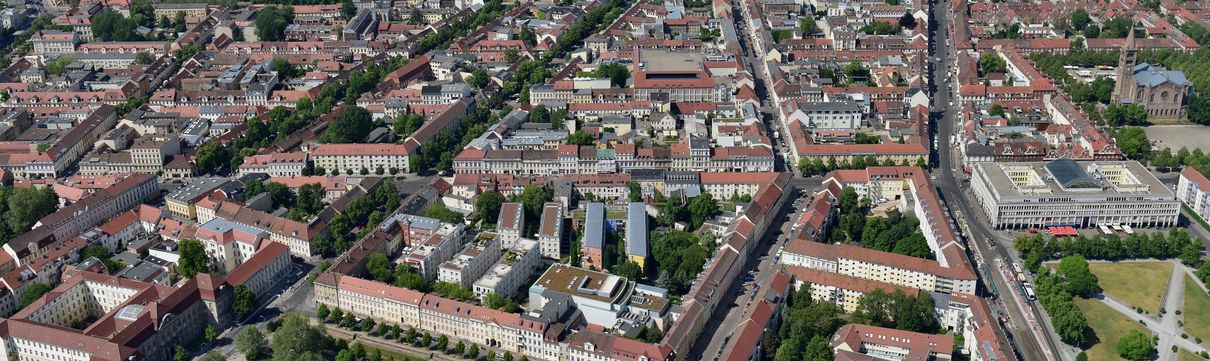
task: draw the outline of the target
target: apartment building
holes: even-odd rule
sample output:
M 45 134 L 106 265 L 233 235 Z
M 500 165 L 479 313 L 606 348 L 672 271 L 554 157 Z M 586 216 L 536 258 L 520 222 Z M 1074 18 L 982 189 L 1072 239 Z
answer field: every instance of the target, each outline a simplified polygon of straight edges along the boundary
M 544 204 L 538 236 L 538 241 L 540 245 L 540 253 L 542 257 L 550 259 L 560 259 L 562 251 L 564 228 L 564 221 L 565 217 L 563 205 L 557 202 L 548 202 Z
M 394 169 L 404 173 L 409 172 L 409 149 L 405 145 L 393 144 L 319 144 L 309 154 L 316 168 L 322 167 L 329 172 L 339 172 L 347 174 L 359 174 L 363 169 L 369 172 L 374 172 L 381 167 L 385 172 Z
M 132 174 L 105 189 L 100 189 L 91 195 L 69 205 L 60 208 L 54 213 L 47 215 L 34 224 L 32 229 L 12 239 L 3 246 L 6 253 L 21 265 L 41 256 L 49 247 L 58 242 L 70 239 L 81 233 L 117 216 L 142 202 L 150 195 L 160 190 L 156 176 L 144 174 Z
M 620 145 L 611 152 L 600 152 L 593 146 L 564 145 L 551 150 L 464 149 L 454 160 L 454 172 L 459 173 L 480 174 L 485 173 L 538 176 L 580 174 L 618 173 L 636 169 L 661 169 L 673 171 L 738 172 L 773 172 L 774 154 L 769 146 L 762 144 L 750 146 L 712 147 L 706 139 L 687 139 L 668 148 L 638 148 Z
M 417 269 L 423 278 L 430 281 L 437 278 L 439 267 L 454 256 L 456 252 L 462 249 L 465 241 L 465 225 L 458 225 L 442 224 L 441 229 L 426 239 L 420 239 L 415 243 L 409 243 L 404 249 L 404 253 L 401 257 L 401 261 Z
M 175 287 L 141 282 L 90 272 L 81 272 L 19 312 L 0 325 L 3 340 L 0 344 L 0 354 L 9 359 L 48 360 L 98 360 L 117 361 L 135 359 L 170 359 L 175 348 L 187 344 L 200 335 L 204 325 L 218 323 L 219 317 L 207 308 L 206 302 L 213 302 L 214 290 L 194 279 L 188 280 Z
M 864 113 L 860 105 L 851 101 L 837 101 L 835 102 L 805 102 L 794 107 L 788 113 L 788 121 L 797 121 L 806 127 L 819 130 L 854 130 L 863 126 Z
M 301 176 L 303 168 L 305 168 L 308 158 L 308 153 L 269 153 L 271 154 L 255 155 L 245 157 L 243 162 L 238 169 L 238 175 L 241 177 L 255 173 L 263 173 L 273 177 L 284 177 Z
M 254 256 L 263 242 L 267 241 L 270 237 L 267 231 L 244 224 L 235 222 L 220 218 L 214 218 L 198 227 L 197 231 L 193 237 L 202 243 L 211 263 L 211 267 L 226 272 L 230 272 Z
M 283 244 L 272 242 L 268 242 L 251 257 L 227 274 L 224 280 L 233 287 L 243 285 L 259 297 L 265 295 L 277 281 L 288 273 L 291 267 L 289 248 Z
M 1137 227 L 1169 227 L 1177 224 L 1180 211 L 1180 202 L 1176 194 L 1136 161 L 1075 161 L 1068 159 L 1059 159 L 1048 162 L 1016 163 L 977 163 L 972 166 L 971 188 L 992 225 L 999 229 L 1037 228 L 1051 226 L 1093 227 L 1101 224 L 1126 225 Z
M 481 237 L 467 244 L 465 248 L 450 260 L 442 263 L 438 272 L 437 280 L 443 282 L 458 283 L 469 289 L 473 287 L 475 282 L 481 278 L 501 257 L 502 250 L 498 237 Z
M 1177 197 L 1184 205 L 1189 207 L 1192 211 L 1204 220 L 1210 218 L 1210 181 L 1198 171 L 1192 167 L 1186 167 L 1181 171 L 1176 190 Z
M 626 257 L 628 261 L 638 264 L 640 268 L 645 269 L 645 261 L 648 255 L 648 236 L 649 232 L 648 217 L 645 204 L 641 202 L 629 202 L 627 209 L 627 213 L 625 235 L 625 247 Z
M 31 39 L 34 55 L 42 56 L 67 53 L 71 53 L 75 51 L 76 45 L 80 43 L 79 35 L 73 32 L 66 32 L 50 30 L 43 30 L 33 35 Z
M 811 298 L 816 302 L 833 304 L 846 313 L 851 313 L 855 311 L 861 299 L 867 294 L 879 289 L 888 293 L 900 291 L 908 295 L 916 295 L 919 290 L 863 278 L 854 277 L 838 273 L 827 272 L 822 270 L 797 266 L 786 265 L 784 268 L 786 273 L 794 277 L 795 287 L 810 287 Z
M 800 237 L 791 240 L 785 247 L 780 263 L 790 266 L 809 268 L 859 279 L 871 280 L 902 287 L 946 293 L 962 293 L 973 294 L 976 288 L 977 276 L 968 264 L 951 264 L 957 262 L 942 262 L 868 249 L 853 245 L 820 243 L 810 239 Z M 939 254 L 940 259 L 957 258 L 956 254 Z
M 198 203 L 198 222 L 205 224 L 215 219 L 222 219 L 237 224 L 266 232 L 271 241 L 285 245 L 289 247 L 291 255 L 305 259 L 311 257 L 310 238 L 326 231 L 327 223 L 319 217 L 315 217 L 305 222 L 295 221 L 234 203 L 217 201 L 208 198 Z
M 203 220 L 198 217 L 197 203 L 209 196 L 212 192 L 225 186 L 231 182 L 230 178 L 208 177 L 199 177 L 191 180 L 184 186 L 168 194 L 165 198 L 165 205 L 168 211 L 173 214 L 184 219 L 197 219 L 203 223 L 209 220 Z
M 474 283 L 472 289 L 477 297 L 482 301 L 489 294 L 495 294 L 508 297 L 514 297 L 518 291 L 524 287 L 541 265 L 537 240 L 519 239 L 510 247 L 504 250 L 499 259 L 483 276 Z
M 521 203 L 512 202 L 502 203 L 496 227 L 496 233 L 501 237 L 503 246 L 507 248 L 523 236 L 525 225 L 525 210 Z
M 840 359 L 861 359 L 865 358 L 907 360 L 948 360 L 952 359 L 954 341 L 952 336 L 927 334 L 859 324 L 846 324 L 831 336 L 830 345 Z
M 595 202 L 587 204 L 581 243 L 583 248 L 581 249 L 582 259 L 581 264 L 592 269 L 603 269 L 603 265 L 605 234 L 606 230 L 605 225 L 605 207 L 604 203 Z

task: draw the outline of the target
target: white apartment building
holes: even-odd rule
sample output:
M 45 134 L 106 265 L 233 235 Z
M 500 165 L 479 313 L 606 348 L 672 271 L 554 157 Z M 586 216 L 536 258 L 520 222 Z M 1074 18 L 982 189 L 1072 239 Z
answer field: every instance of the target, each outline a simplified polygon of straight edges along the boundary
M 548 202 L 544 204 L 538 236 L 538 241 L 540 245 L 540 253 L 544 258 L 553 259 L 559 259 L 561 255 L 561 251 L 563 239 L 564 209 L 562 204 L 557 202 Z
M 1176 194 L 1136 161 L 1073 161 L 1066 158 L 1047 162 L 1019 163 L 979 163 L 973 165 L 971 187 L 992 225 L 997 228 L 1037 228 L 1049 226 L 1093 227 L 1102 224 L 1121 224 L 1139 227 L 1168 227 L 1177 224 L 1180 207 Z
M 863 248 L 853 245 L 820 243 L 809 239 L 799 238 L 791 240 L 786 246 L 780 262 L 785 265 L 809 268 L 856 278 L 876 281 L 902 287 L 945 293 L 961 293 L 974 294 L 978 277 L 969 266 L 946 267 L 941 262 Z M 938 256 L 943 259 L 955 257 L 956 255 L 947 254 Z
M 322 167 L 328 172 L 337 171 L 348 174 L 357 174 L 363 169 L 374 173 L 379 166 L 385 171 L 392 169 L 405 173 L 409 172 L 409 151 L 405 145 L 391 144 L 322 144 L 315 147 L 309 154 L 316 168 Z
M 444 282 L 457 283 L 469 288 L 473 287 L 475 281 L 480 279 L 500 258 L 502 250 L 500 246 L 498 237 L 492 237 L 484 240 L 478 240 L 469 244 L 458 254 L 441 265 L 438 275 L 438 281 Z
M 537 241 L 523 238 L 517 241 L 502 253 L 500 259 L 478 280 L 474 284 L 472 289 L 480 300 L 492 293 L 508 297 L 514 296 L 525 284 L 541 265 Z
M 842 101 L 838 102 L 813 102 L 803 103 L 801 107 L 791 112 L 788 117 L 788 122 L 797 121 L 809 128 L 823 130 L 853 130 L 861 127 L 864 115 L 862 108 L 859 104 L 849 101 Z
M 453 257 L 455 253 L 462 249 L 465 239 L 465 225 L 442 224 L 441 229 L 426 238 L 419 239 L 405 247 L 402 255 L 396 263 L 405 263 L 415 267 L 426 280 L 436 279 L 438 275 L 438 268 Z
M 254 173 L 263 173 L 273 177 L 286 177 L 301 176 L 309 156 L 305 153 L 270 153 L 272 154 L 254 155 L 244 158 L 244 162 L 240 166 L 238 170 L 238 175 L 242 177 Z
M 1176 190 L 1177 198 L 1188 207 L 1196 214 L 1204 220 L 1210 218 L 1210 181 L 1198 171 L 1191 167 L 1186 167 L 1181 172 Z

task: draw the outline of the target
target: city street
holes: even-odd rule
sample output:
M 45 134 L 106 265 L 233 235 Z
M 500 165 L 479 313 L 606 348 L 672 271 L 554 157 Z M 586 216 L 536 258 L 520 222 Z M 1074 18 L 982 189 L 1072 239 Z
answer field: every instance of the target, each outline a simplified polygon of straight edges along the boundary
M 1011 241 L 1000 239 L 980 217 L 981 211 L 971 206 L 978 202 L 963 190 L 955 170 L 961 168 L 961 162 L 956 162 L 951 143 L 957 119 L 957 108 L 951 105 L 951 96 L 955 93 L 954 80 L 947 73 L 953 66 L 955 58 L 950 48 L 949 29 L 951 24 L 948 11 L 950 7 L 949 0 L 939 0 L 930 5 L 933 54 L 939 55 L 930 60 L 933 92 L 932 105 L 936 139 L 936 184 L 943 200 L 954 209 L 968 244 L 976 256 L 976 266 L 982 269 L 999 268 L 989 262 L 993 259 L 1011 263 L 1013 259 L 1007 248 Z M 1008 319 L 1006 327 L 1010 333 L 1010 338 L 1021 358 L 1027 360 L 1053 360 L 1074 358 L 1074 352 L 1066 357 L 1055 357 L 1058 352 L 1054 347 L 1053 333 L 1037 323 L 1031 325 L 1026 319 L 1047 320 L 1031 304 L 1018 295 L 1015 281 L 1004 276 L 1003 272 L 983 272 L 984 292 L 988 291 L 989 281 L 999 293 L 1014 292 L 1010 297 L 998 297 L 994 302 Z M 1071 351 L 1071 347 L 1063 347 L 1067 351 Z

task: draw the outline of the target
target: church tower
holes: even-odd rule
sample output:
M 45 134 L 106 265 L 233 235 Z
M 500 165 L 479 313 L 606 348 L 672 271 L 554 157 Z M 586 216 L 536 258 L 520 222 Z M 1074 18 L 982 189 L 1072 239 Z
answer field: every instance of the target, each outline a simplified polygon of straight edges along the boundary
M 1114 95 L 1112 98 L 1112 104 L 1120 104 L 1124 102 L 1133 103 L 1133 74 L 1136 63 L 1137 48 L 1133 26 L 1128 33 L 1126 40 L 1120 52 Z

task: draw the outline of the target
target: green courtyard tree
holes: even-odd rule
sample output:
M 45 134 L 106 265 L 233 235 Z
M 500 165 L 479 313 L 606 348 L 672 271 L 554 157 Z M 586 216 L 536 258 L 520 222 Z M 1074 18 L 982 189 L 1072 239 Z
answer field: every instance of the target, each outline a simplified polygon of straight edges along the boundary
M 191 278 L 200 273 L 205 273 L 209 272 L 209 261 L 201 242 L 195 239 L 182 239 L 179 245 L 179 259 L 178 272 L 184 278 Z

